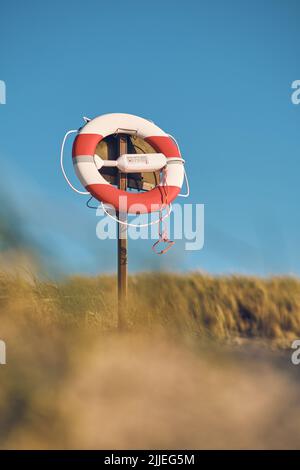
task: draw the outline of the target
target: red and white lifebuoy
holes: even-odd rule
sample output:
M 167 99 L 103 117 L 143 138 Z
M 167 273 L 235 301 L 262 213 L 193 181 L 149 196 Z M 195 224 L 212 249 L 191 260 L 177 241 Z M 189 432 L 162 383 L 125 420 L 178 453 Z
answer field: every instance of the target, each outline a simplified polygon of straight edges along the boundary
M 184 169 L 179 148 L 172 138 L 152 122 L 138 116 L 127 114 L 112 113 L 97 117 L 89 121 L 78 133 L 73 144 L 73 162 L 76 173 L 82 184 L 93 197 L 105 204 L 109 204 L 118 210 L 122 200 L 122 209 L 126 197 L 127 213 L 147 213 L 160 210 L 164 204 L 164 184 L 168 190 L 168 203 L 172 202 L 178 195 L 183 184 L 184 176 Z M 166 166 L 165 175 L 165 180 L 148 192 L 138 193 L 122 191 L 107 182 L 97 169 L 94 157 L 97 145 L 104 138 L 119 132 L 126 133 L 135 132 L 138 137 L 142 138 L 152 146 L 156 152 L 164 154 L 167 159 L 172 157 L 172 163 Z

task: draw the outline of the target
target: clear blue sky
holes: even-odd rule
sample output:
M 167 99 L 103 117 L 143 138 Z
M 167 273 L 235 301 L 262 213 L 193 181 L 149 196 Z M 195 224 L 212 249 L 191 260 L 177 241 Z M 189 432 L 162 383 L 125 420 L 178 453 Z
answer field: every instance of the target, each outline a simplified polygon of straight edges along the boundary
M 299 218 L 300 175 L 299 146 L 300 106 L 293 105 L 290 98 L 292 81 L 300 78 L 299 46 L 300 42 L 299 4 L 297 0 L 256 0 L 118 1 L 11 1 L 2 2 L 1 11 L 0 48 L 0 78 L 7 84 L 7 104 L 0 106 L 0 138 L 1 176 L 4 189 L 23 216 L 24 230 L 46 249 L 48 265 L 68 272 L 91 273 L 115 270 L 115 241 L 98 241 L 95 236 L 95 214 L 85 207 L 85 199 L 74 194 L 66 185 L 59 171 L 59 148 L 64 131 L 81 126 L 83 114 L 90 117 L 109 112 L 127 112 L 152 119 L 162 128 L 175 135 L 180 143 L 190 177 L 191 202 L 205 203 L 205 248 L 198 252 L 184 252 L 180 243 L 164 258 L 152 255 L 150 242 L 130 242 L 130 269 L 200 269 L 214 273 L 235 272 L 265 274 L 274 273 L 300 273 Z

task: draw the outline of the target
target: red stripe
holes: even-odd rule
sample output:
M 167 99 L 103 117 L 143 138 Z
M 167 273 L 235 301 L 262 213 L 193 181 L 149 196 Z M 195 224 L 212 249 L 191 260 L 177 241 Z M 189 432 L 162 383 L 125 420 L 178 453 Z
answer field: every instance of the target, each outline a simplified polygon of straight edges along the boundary
M 120 209 L 119 203 L 120 205 L 119 197 L 121 196 L 126 197 L 127 212 L 132 214 L 153 212 L 159 210 L 163 204 L 165 197 L 164 192 L 161 186 L 158 186 L 149 192 L 143 193 L 130 193 L 116 189 L 113 185 L 99 184 L 87 185 L 86 189 L 98 200 L 111 205 L 117 209 Z M 181 189 L 175 186 L 168 186 L 168 202 L 172 202 L 176 197 Z M 137 204 L 142 205 L 138 208 L 131 207 Z
M 172 157 L 181 157 L 179 150 L 173 139 L 167 136 L 151 136 L 144 139 L 146 141 L 158 152 L 160 152 L 164 154 L 167 158 Z
M 97 144 L 102 140 L 103 136 L 98 134 L 79 134 L 75 139 L 73 144 L 72 155 L 74 157 L 82 155 L 94 155 Z

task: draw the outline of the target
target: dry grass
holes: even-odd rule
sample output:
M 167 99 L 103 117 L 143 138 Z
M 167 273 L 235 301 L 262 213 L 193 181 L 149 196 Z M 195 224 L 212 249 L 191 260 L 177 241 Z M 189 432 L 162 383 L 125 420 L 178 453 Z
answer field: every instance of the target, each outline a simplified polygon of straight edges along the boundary
M 236 277 L 213 277 L 197 274 L 178 275 L 156 274 L 141 274 L 130 278 L 130 306 L 127 317 L 127 332 L 117 333 L 115 281 L 111 277 L 87 278 L 77 277 L 57 283 L 23 279 L 3 274 L 0 278 L 0 338 L 7 342 L 8 364 L 0 367 L 0 448 L 292 448 L 299 447 L 300 400 L 298 396 L 299 380 L 298 368 L 290 364 L 290 352 L 270 350 L 267 344 L 289 346 L 293 338 L 300 337 L 300 280 L 289 278 L 264 279 Z M 234 345 L 236 337 L 251 344 Z
M 218 339 L 243 338 L 260 338 L 277 341 L 289 345 L 292 339 L 300 337 L 300 279 L 285 277 L 277 277 L 266 279 L 239 276 L 225 277 L 214 277 L 194 273 L 179 275 L 150 273 L 131 276 L 129 282 L 129 307 L 126 321 L 129 329 L 144 328 L 148 331 L 159 328 L 172 333 L 186 334 L 198 337 L 206 336 Z M 4 317 L 7 310 L 29 311 L 36 321 L 40 320 L 48 325 L 86 326 L 101 331 L 114 330 L 117 324 L 116 311 L 116 280 L 110 276 L 102 276 L 93 278 L 81 277 L 74 277 L 58 283 L 51 282 L 29 281 L 4 274 L 0 279 L 0 303 Z

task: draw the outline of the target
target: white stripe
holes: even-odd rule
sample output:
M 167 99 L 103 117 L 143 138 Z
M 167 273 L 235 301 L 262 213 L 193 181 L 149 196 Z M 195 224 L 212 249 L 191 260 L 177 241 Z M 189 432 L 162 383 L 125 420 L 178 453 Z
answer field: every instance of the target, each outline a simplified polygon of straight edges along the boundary
M 119 113 L 112 113 L 110 114 L 102 115 L 95 118 L 90 121 L 81 129 L 80 134 L 96 134 L 101 135 L 104 137 L 115 133 L 119 129 L 136 130 L 140 138 L 144 138 L 152 136 L 168 136 L 163 130 L 150 121 L 135 115 Z
M 73 163 L 76 174 L 83 186 L 87 186 L 93 184 L 111 184 L 105 180 L 103 176 L 99 173 L 95 164 L 93 156 L 78 156 L 73 159 Z
M 81 155 L 83 156 L 79 156 L 73 157 L 73 163 L 74 165 L 77 164 L 84 162 L 89 162 L 87 163 L 94 162 L 94 159 L 92 155 Z
M 184 176 L 184 170 L 183 163 L 173 163 L 169 165 L 168 164 L 167 169 L 166 182 L 168 186 L 175 186 L 181 188 L 183 184 Z

